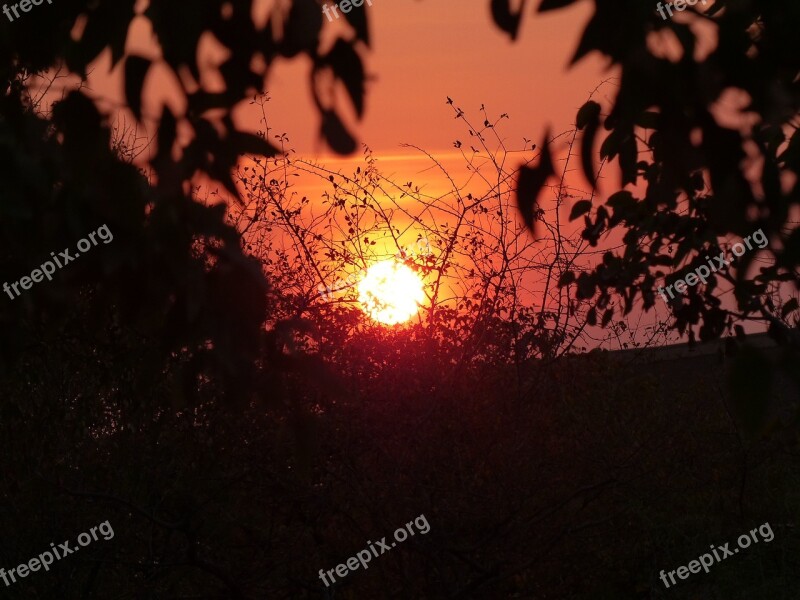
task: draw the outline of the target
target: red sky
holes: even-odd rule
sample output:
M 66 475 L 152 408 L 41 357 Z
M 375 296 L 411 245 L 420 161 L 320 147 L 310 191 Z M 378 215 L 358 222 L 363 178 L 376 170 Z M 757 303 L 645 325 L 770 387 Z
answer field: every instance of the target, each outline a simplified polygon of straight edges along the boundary
M 399 142 L 419 145 L 430 151 L 450 150 L 453 139 L 464 134 L 444 101 L 448 95 L 467 112 L 477 111 L 482 102 L 493 115 L 510 114 L 510 139 L 515 144 L 524 136 L 537 140 L 550 122 L 556 131 L 574 121 L 575 112 L 602 78 L 612 75 L 598 58 L 586 60 L 571 69 L 567 68 L 581 30 L 592 8 L 589 2 L 545 15 L 529 14 L 524 18 L 518 40 L 513 44 L 491 21 L 488 0 L 470 0 L 457 4 L 449 0 L 375 0 L 368 10 L 374 43 L 367 69 L 376 77 L 369 85 L 365 118 L 360 128 L 360 138 L 378 153 L 397 155 Z M 300 154 L 326 152 L 317 139 L 314 125 L 316 116 L 306 84 L 309 65 L 298 61 L 284 61 L 271 73 L 268 89 L 272 98 L 270 113 L 274 125 L 287 133 Z M 336 21 L 328 26 L 336 29 Z
M 512 42 L 491 21 L 488 0 L 469 0 L 458 5 L 449 0 L 375 0 L 367 10 L 374 47 L 368 56 L 368 71 L 373 77 L 368 86 L 365 118 L 358 128 L 360 140 L 370 145 L 376 153 L 398 156 L 400 143 L 417 144 L 432 152 L 450 150 L 453 139 L 464 134 L 444 101 L 448 95 L 467 112 L 475 114 L 482 103 L 492 115 L 510 114 L 509 142 L 519 144 L 523 136 L 537 141 L 549 124 L 555 132 L 568 128 L 577 110 L 601 80 L 616 75 L 599 56 L 590 57 L 570 68 L 569 62 L 593 5 L 587 1 L 547 14 L 533 14 L 530 1 L 516 42 Z M 271 98 L 269 116 L 274 130 L 287 133 L 295 149 L 302 155 L 324 155 L 329 153 L 317 138 L 318 119 L 308 88 L 309 61 L 292 59 L 277 62 L 266 85 Z M 94 93 L 108 99 L 113 107 L 123 103 L 118 69 L 109 77 L 109 52 L 96 62 L 89 84 Z M 158 52 L 144 17 L 132 27 L 127 50 L 156 57 Z M 164 91 L 151 107 L 153 114 L 160 114 L 159 103 L 170 97 L 164 77 L 151 77 L 148 84 Z M 257 112 L 244 101 L 236 115 L 255 130 L 259 127 Z M 332 33 L 345 26 L 342 19 L 326 25 Z M 219 60 L 212 47 L 206 55 L 209 65 Z
M 373 76 L 368 85 L 364 120 L 356 126 L 359 140 L 371 146 L 384 174 L 394 174 L 398 180 L 425 183 L 433 194 L 441 184 L 416 152 L 399 147 L 402 142 L 417 145 L 437 156 L 456 178 L 466 176 L 462 159 L 454 155 L 453 140 L 470 143 L 462 122 L 453 118 L 453 109 L 445 103 L 449 95 L 477 125 L 482 119 L 479 107 L 485 104 L 490 120 L 506 112 L 510 117 L 501 130 L 509 148 L 521 148 L 523 137 L 539 143 L 548 127 L 554 134 L 570 128 L 577 110 L 601 82 L 617 74 L 600 55 L 593 55 L 570 67 L 570 60 L 593 6 L 588 0 L 547 14 L 534 14 L 529 1 L 517 40 L 513 42 L 492 23 L 488 0 L 374 0 L 367 10 L 374 45 L 367 57 L 367 71 Z M 309 61 L 283 59 L 272 68 L 265 88 L 269 94 L 268 114 L 273 133 L 286 133 L 299 156 L 320 159 L 333 168 L 349 170 L 349 160 L 333 156 L 317 137 L 318 119 L 308 87 Z M 110 108 L 124 104 L 118 72 L 108 74 L 110 56 L 108 51 L 97 63 L 88 83 L 94 94 L 108 99 Z M 129 35 L 129 51 L 157 56 L 146 19 L 141 18 Z M 145 104 L 145 113 L 160 114 L 160 102 L 174 103 L 162 74 L 149 78 L 151 105 Z M 262 129 L 257 108 L 244 101 L 236 111 L 236 119 L 248 130 Z M 220 60 L 212 46 L 205 55 L 209 66 Z M 613 81 L 602 88 L 598 100 L 615 91 Z M 328 25 L 332 33 L 346 24 L 341 20 Z M 212 68 L 205 83 L 215 80 Z M 608 182 L 609 192 L 616 188 L 613 179 Z M 271 1 L 261 0 L 264 9 Z

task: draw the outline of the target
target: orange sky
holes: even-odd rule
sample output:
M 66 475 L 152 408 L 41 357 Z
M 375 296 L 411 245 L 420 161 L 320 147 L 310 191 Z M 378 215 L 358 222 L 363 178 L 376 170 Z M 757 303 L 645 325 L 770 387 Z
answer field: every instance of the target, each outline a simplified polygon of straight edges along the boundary
M 516 146 L 524 136 L 538 141 L 548 125 L 558 132 L 572 124 L 577 110 L 600 81 L 616 74 L 598 54 L 570 68 L 568 64 L 592 7 L 588 1 L 543 15 L 533 14 L 530 3 L 516 42 L 512 42 L 491 21 L 488 0 L 469 0 L 459 5 L 447 0 L 374 0 L 368 11 L 373 47 L 367 58 L 367 70 L 373 77 L 369 83 L 364 121 L 357 127 L 360 140 L 370 145 L 377 154 L 401 154 L 399 143 L 417 144 L 432 152 L 452 149 L 452 141 L 464 133 L 445 100 L 448 95 L 467 112 L 475 115 L 483 102 L 491 115 L 510 114 L 509 141 Z M 308 87 L 309 61 L 303 59 L 279 60 L 271 71 L 266 88 L 272 99 L 269 105 L 270 125 L 278 132 L 286 132 L 300 155 L 327 155 L 330 151 L 317 139 L 318 119 Z M 122 106 L 121 64 L 109 76 L 110 52 L 106 52 L 97 60 L 88 82 L 93 93 L 108 100 L 110 106 Z M 128 51 L 158 58 L 158 51 L 145 18 L 135 20 L 128 40 Z M 173 103 L 163 71 L 147 81 L 149 101 L 145 105 L 145 114 L 159 115 L 161 102 Z M 235 113 L 242 124 L 258 130 L 258 110 L 244 101 Z M 212 46 L 205 56 L 209 65 L 220 61 Z M 342 20 L 326 24 L 332 35 L 345 24 Z M 205 83 L 215 80 L 210 68 Z
M 367 58 L 367 70 L 370 75 L 364 120 L 355 127 L 358 139 L 371 147 L 385 176 L 426 185 L 429 194 L 448 189 L 416 151 L 400 148 L 401 143 L 417 145 L 439 157 L 457 180 L 466 176 L 463 160 L 454 153 L 453 140 L 469 143 L 463 122 L 453 118 L 453 109 L 445 103 L 449 95 L 477 125 L 483 120 L 478 108 L 484 103 L 491 119 L 505 112 L 511 117 L 500 130 L 509 148 L 521 149 L 523 137 L 539 143 L 548 127 L 554 134 L 570 128 L 577 110 L 604 79 L 614 78 L 618 72 L 596 53 L 570 67 L 570 60 L 593 6 L 588 0 L 547 14 L 533 14 L 530 2 L 516 41 L 512 42 L 491 21 L 489 0 L 467 0 L 459 4 L 448 0 L 372 0 L 373 6 L 366 9 L 370 23 L 373 46 Z M 266 89 L 272 100 L 266 105 L 272 133 L 287 133 L 298 156 L 321 159 L 328 167 L 349 171 L 353 163 L 347 158 L 334 157 L 317 135 L 319 121 L 308 86 L 310 62 L 303 59 L 279 60 L 271 70 Z M 88 82 L 93 94 L 107 99 L 109 108 L 122 106 L 121 65 L 109 75 L 110 52 L 106 51 L 97 62 Z M 170 95 L 166 70 L 148 79 L 144 114 L 159 115 L 164 101 L 179 113 L 183 110 Z M 158 57 L 146 19 L 136 21 L 129 36 L 128 51 Z M 244 100 L 234 113 L 240 125 L 252 131 L 264 128 L 259 122 L 260 109 Z M 201 55 L 211 67 L 220 59 L 213 47 Z M 614 83 L 604 86 L 596 100 L 601 101 L 614 91 Z M 605 183 L 603 193 L 616 190 L 616 177 Z M 326 26 L 333 32 L 346 25 L 342 19 Z M 209 69 L 204 83 L 215 82 L 213 69 Z M 360 151 L 352 159 L 362 160 Z
M 530 1 L 515 43 L 492 23 L 488 0 L 469 0 L 460 5 L 444 0 L 375 0 L 367 10 L 373 46 L 367 57 L 368 85 L 364 121 L 351 124 L 359 140 L 371 147 L 385 172 L 409 179 L 425 172 L 430 186 L 437 185 L 435 174 L 420 170 L 419 153 L 399 146 L 403 143 L 416 145 L 442 158 L 446 167 L 463 176 L 463 159 L 453 155 L 453 140 L 470 143 L 463 121 L 453 119 L 453 108 L 445 103 L 449 95 L 477 126 L 483 119 L 478 107 L 484 104 L 490 120 L 505 112 L 511 118 L 503 122 L 502 135 L 509 149 L 522 149 L 524 138 L 540 143 L 548 126 L 554 134 L 568 129 L 580 107 L 601 81 L 617 75 L 599 55 L 592 55 L 571 68 L 569 62 L 593 6 L 589 1 L 545 14 L 534 14 Z M 310 61 L 300 58 L 275 62 L 266 84 L 269 124 L 273 133 L 286 133 L 298 155 L 342 166 L 350 162 L 332 154 L 318 136 L 319 120 L 308 85 Z M 111 54 L 107 49 L 91 67 L 87 88 L 112 113 L 124 106 L 121 62 L 109 73 Z M 178 115 L 185 110 L 172 91 L 176 77 L 165 67 L 155 65 L 146 81 L 143 113 L 151 124 L 166 103 Z M 134 19 L 126 50 L 158 61 L 161 55 L 146 18 Z M 214 67 L 225 58 L 214 41 L 199 51 L 200 62 L 208 66 L 202 79 L 206 88 L 222 85 Z M 245 99 L 233 113 L 240 126 L 251 131 L 263 129 L 258 108 Z M 256 0 L 254 14 L 260 20 L 275 0 Z M 343 18 L 326 25 L 332 37 L 347 26 Z M 147 6 L 146 0 L 140 0 L 136 9 L 140 14 Z M 614 83 L 605 86 L 602 93 L 613 94 Z M 139 132 L 152 138 L 153 126 Z M 360 151 L 353 158 L 360 161 Z
M 574 7 L 544 15 L 533 15 L 529 10 L 515 44 L 491 22 L 488 0 L 468 0 L 462 3 L 442 0 L 373 0 L 373 6 L 367 9 L 372 29 L 373 48 L 367 68 L 376 78 L 369 84 L 365 118 L 360 128 L 360 139 L 379 153 L 398 154 L 398 143 L 417 144 L 430 151 L 452 150 L 451 141 L 464 135 L 445 100 L 448 95 L 467 112 L 477 111 L 482 102 L 492 114 L 509 113 L 512 144 L 521 143 L 522 136 L 537 140 L 550 122 L 557 131 L 574 121 L 575 112 L 602 79 L 613 74 L 605 69 L 599 57 L 584 61 L 568 71 L 569 61 L 592 6 L 586 1 Z M 306 83 L 309 64 L 298 61 L 281 61 L 271 73 L 267 88 L 271 96 L 270 117 L 275 128 L 288 134 L 299 154 L 327 152 L 315 135 L 317 118 Z M 334 22 L 327 27 L 334 29 L 341 24 Z

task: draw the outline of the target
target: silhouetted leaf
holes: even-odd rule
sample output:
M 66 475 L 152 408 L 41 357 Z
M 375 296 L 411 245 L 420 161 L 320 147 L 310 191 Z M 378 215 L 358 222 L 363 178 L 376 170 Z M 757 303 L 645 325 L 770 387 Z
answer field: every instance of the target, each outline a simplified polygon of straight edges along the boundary
M 601 157 L 608 159 L 612 159 L 620 152 L 620 135 L 617 130 L 613 130 L 606 138 L 601 145 L 600 152 Z
M 534 230 L 534 209 L 537 204 L 539 194 L 549 177 L 555 174 L 550 151 L 548 130 L 546 134 L 539 165 L 535 167 L 524 166 L 520 168 L 516 189 L 517 195 L 517 203 L 526 226 L 532 231 Z
M 651 129 L 656 129 L 658 126 L 660 117 L 659 113 L 652 111 L 644 111 L 637 117 L 636 121 L 636 125 L 644 128 Z
M 581 143 L 581 161 L 584 174 L 588 181 L 592 183 L 593 189 L 595 185 L 595 171 L 593 162 L 594 142 L 597 131 L 599 127 L 600 105 L 594 101 L 589 101 L 582 106 L 577 115 L 576 122 L 578 129 L 585 130 Z
M 576 279 L 575 273 L 572 271 L 565 271 L 561 276 L 558 283 L 559 287 L 563 287 L 573 283 Z
M 361 58 L 351 44 L 339 38 L 329 53 L 323 57 L 321 62 L 330 66 L 333 70 L 336 77 L 342 80 L 355 108 L 356 112 L 359 117 L 363 116 L 364 102 L 364 84 L 365 76 Z
M 597 122 L 599 118 L 601 108 L 599 104 L 593 101 L 587 101 L 579 110 L 576 120 L 576 124 L 579 130 L 583 130 L 586 126 L 592 122 Z
M 355 31 L 357 39 L 364 42 L 368 46 L 370 46 L 370 40 L 367 17 L 366 4 L 359 7 L 353 5 L 353 9 L 349 12 L 343 14 Z
M 783 305 L 781 313 L 784 319 L 792 312 L 798 309 L 798 302 L 797 298 L 791 298 Z
M 542 1 L 538 8 L 538 12 L 542 13 L 548 11 L 563 8 L 572 4 L 578 0 L 542 0 Z
M 125 78 L 124 85 L 126 100 L 137 120 L 141 120 L 141 102 L 144 80 L 151 65 L 151 60 L 140 56 L 132 55 L 125 60 Z
M 154 159 L 154 164 L 167 164 L 172 162 L 171 152 L 177 133 L 177 122 L 169 107 L 165 105 L 163 108 L 158 130 L 157 139 L 158 144 L 157 153 Z
M 578 287 L 577 292 L 577 297 L 580 299 L 591 299 L 594 295 L 596 286 L 595 281 L 593 276 L 585 272 L 580 274 L 577 280 Z
M 250 154 L 263 156 L 267 157 L 274 156 L 278 153 L 278 150 L 263 138 L 253 134 L 235 131 L 229 134 L 229 138 L 233 147 L 236 149 L 236 154 Z
M 635 209 L 637 204 L 636 200 L 630 192 L 626 190 L 622 190 L 613 194 L 606 202 L 606 206 L 613 208 L 613 214 L 609 221 L 609 227 L 613 227 L 625 219 L 635 214 Z
M 91 10 L 87 11 L 86 20 L 79 39 L 69 45 L 66 57 L 68 66 L 71 70 L 84 75 L 87 65 L 91 62 L 110 44 L 114 45 L 114 59 L 119 53 L 120 40 L 124 43 L 125 33 L 133 15 L 132 5 L 129 0 L 120 0 L 119 3 L 104 2 L 99 4 L 95 3 Z M 115 6 L 122 9 L 122 13 L 114 10 Z
M 592 206 L 592 202 L 589 200 L 581 200 L 576 203 L 572 208 L 569 219 L 571 221 L 585 214 L 591 210 Z
M 511 12 L 510 0 L 491 0 L 491 10 L 493 19 L 500 29 L 509 34 L 512 40 L 516 39 L 521 19 L 521 16 L 524 10 L 525 2 L 523 1 L 521 6 L 519 12 L 515 13 Z
M 284 25 L 284 35 L 280 49 L 283 56 L 291 58 L 302 52 L 313 54 L 319 42 L 319 35 L 323 22 L 323 14 L 318 4 L 313 0 L 293 0 L 288 17 Z
M 636 138 L 632 135 L 628 135 L 622 142 L 620 148 L 620 169 L 623 175 L 622 184 L 635 183 L 637 176 L 637 167 L 636 163 L 637 153 Z
M 220 65 L 219 70 L 222 75 L 225 82 L 224 106 L 228 107 L 234 104 L 244 96 L 250 93 L 254 90 L 259 92 L 263 82 L 263 79 L 261 75 L 251 70 L 249 63 L 242 61 L 240 58 L 232 57 Z
M 651 257 L 650 261 L 651 265 L 656 266 L 669 266 L 673 265 L 674 261 L 673 257 L 666 255 L 658 255 Z
M 201 38 L 209 26 L 219 13 L 219 6 L 215 3 L 194 3 L 191 10 L 186 9 L 188 5 L 178 2 L 150 1 L 144 15 L 152 22 L 153 32 L 157 37 L 163 53 L 164 60 L 174 68 L 184 65 L 188 67 L 195 80 L 200 78 L 197 49 Z
M 335 112 L 331 111 L 324 111 L 322 117 L 321 132 L 323 136 L 334 151 L 340 154 L 349 154 L 355 151 L 357 146 L 355 139 L 349 133 Z

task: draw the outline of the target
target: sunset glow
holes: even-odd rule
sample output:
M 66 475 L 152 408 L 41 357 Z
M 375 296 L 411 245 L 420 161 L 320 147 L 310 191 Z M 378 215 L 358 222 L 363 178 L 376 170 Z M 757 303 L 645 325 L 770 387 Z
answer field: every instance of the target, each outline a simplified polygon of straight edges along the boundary
M 418 275 L 410 268 L 404 264 L 393 261 L 385 261 L 376 264 L 368 269 L 365 276 L 358 285 L 359 299 L 363 310 L 374 320 L 387 325 L 393 325 L 405 322 L 415 315 L 425 299 L 422 282 Z

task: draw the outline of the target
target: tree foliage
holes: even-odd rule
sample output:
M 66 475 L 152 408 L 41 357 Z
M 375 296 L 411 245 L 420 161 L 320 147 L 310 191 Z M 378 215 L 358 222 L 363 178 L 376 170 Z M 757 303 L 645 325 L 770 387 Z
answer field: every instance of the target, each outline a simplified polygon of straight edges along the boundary
M 706 285 L 692 286 L 671 305 L 676 329 L 703 340 L 715 339 L 742 319 L 766 320 L 777 337 L 798 344 L 798 331 L 785 321 L 792 314 L 797 325 L 796 305 L 788 301 L 782 310 L 772 299 L 785 281 L 800 290 L 800 230 L 796 223 L 800 194 L 800 135 L 797 122 L 800 115 L 800 43 L 795 31 L 800 19 L 800 8 L 794 1 L 774 2 L 717 0 L 707 11 L 689 9 L 681 18 L 663 20 L 648 2 L 598 0 L 595 12 L 585 28 L 573 60 L 599 51 L 621 69 L 619 89 L 606 115 L 595 101 L 587 102 L 577 114 L 577 125 L 583 132 L 581 153 L 585 178 L 595 183 L 597 147 L 602 160 L 616 159 L 624 188 L 600 203 L 577 202 L 570 217 L 585 219 L 583 237 L 593 245 L 612 230 L 622 230 L 624 245 L 620 252 L 609 252 L 591 273 L 583 275 L 575 293 L 604 305 L 617 295 L 623 299 L 625 312 L 631 312 L 640 300 L 644 309 L 652 308 L 657 299 L 655 288 L 662 281 L 669 285 L 728 248 L 726 241 L 747 236 L 761 228 L 771 241 L 758 260 L 754 252 L 737 259 L 731 273 L 713 274 Z M 522 214 L 530 214 L 544 181 L 550 173 L 547 144 L 539 167 L 521 169 L 519 189 Z M 734 306 L 723 306 L 717 290 L 726 282 L 733 288 Z M 571 0 L 543 1 L 539 12 L 561 9 L 575 3 Z M 744 99 L 733 111 L 741 124 L 736 127 L 724 119 L 737 93 Z M 702 56 L 698 37 L 714 38 L 713 50 Z M 740 117 L 752 116 L 752 126 Z
M 152 0 L 142 14 L 135 13 L 135 0 L 101 0 L 89 3 L 78 0 L 64 0 L 37 14 L 37 18 L 0 23 L 0 80 L 12 81 L 20 68 L 34 73 L 63 63 L 70 72 L 85 77 L 88 66 L 105 52 L 110 52 L 112 67 L 124 61 L 124 88 L 128 105 L 136 116 L 142 118 L 142 96 L 147 75 L 156 64 L 172 71 L 177 103 L 186 107 L 182 115 L 173 115 L 166 106 L 158 116 L 160 160 L 153 165 L 173 189 L 188 181 L 199 169 L 235 192 L 230 173 L 239 155 L 246 152 L 270 156 L 276 151 L 266 140 L 238 129 L 230 115 L 239 102 L 261 91 L 271 66 L 279 58 L 307 57 L 312 62 L 311 89 L 320 114 L 320 133 L 336 151 L 346 153 L 355 150 L 355 142 L 342 121 L 342 114 L 351 109 L 360 117 L 364 108 L 364 70 L 360 53 L 369 43 L 369 34 L 363 6 L 345 15 L 353 30 L 347 38 L 339 37 L 322 51 L 323 14 L 314 0 L 275 3 L 261 24 L 253 17 L 259 5 L 251 0 L 215 0 L 198 4 L 190 1 Z M 156 56 L 127 55 L 125 45 L 135 20 L 147 18 L 159 49 Z M 201 76 L 201 52 L 213 39 L 228 55 L 217 70 L 225 86 L 222 91 L 204 85 Z M 193 134 L 173 166 L 168 158 L 176 142 L 176 120 L 188 126 Z M 175 169 L 166 177 L 164 169 Z

